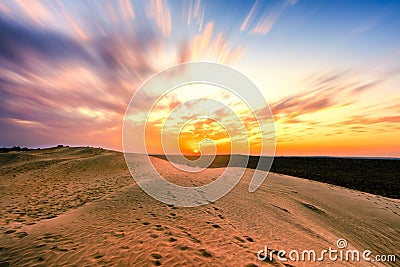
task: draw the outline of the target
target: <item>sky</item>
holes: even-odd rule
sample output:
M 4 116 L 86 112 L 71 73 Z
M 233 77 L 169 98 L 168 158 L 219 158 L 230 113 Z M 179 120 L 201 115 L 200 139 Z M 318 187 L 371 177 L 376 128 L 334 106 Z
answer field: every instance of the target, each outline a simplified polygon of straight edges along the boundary
M 275 123 L 276 155 L 400 157 L 400 1 L 288 1 L 165 1 L 132 1 L 128 0 L 108 1 L 6 1 L 0 1 L 0 146 L 46 147 L 61 144 L 75 146 L 91 146 L 122 150 L 122 126 L 126 109 L 133 95 L 148 78 L 168 67 L 185 62 L 202 61 L 224 64 L 237 70 L 246 76 L 258 87 L 272 111 Z M 227 153 L 234 139 L 230 137 L 215 110 L 216 119 L 193 119 L 180 130 L 179 145 L 185 153 L 199 153 L 200 136 L 212 139 L 221 153 Z M 254 131 L 253 122 L 243 106 L 238 113 L 243 114 L 247 131 Z M 184 100 L 169 96 L 160 102 L 172 109 Z M 240 106 L 240 99 L 226 97 L 227 104 Z M 222 93 L 216 89 L 210 91 L 209 99 L 222 97 Z M 185 92 L 190 95 L 194 92 L 204 90 L 197 87 L 186 87 Z M 152 114 L 158 119 L 164 110 Z M 249 139 L 254 149 L 256 139 Z M 187 112 L 182 106 L 181 118 Z M 152 132 L 161 130 L 159 125 Z

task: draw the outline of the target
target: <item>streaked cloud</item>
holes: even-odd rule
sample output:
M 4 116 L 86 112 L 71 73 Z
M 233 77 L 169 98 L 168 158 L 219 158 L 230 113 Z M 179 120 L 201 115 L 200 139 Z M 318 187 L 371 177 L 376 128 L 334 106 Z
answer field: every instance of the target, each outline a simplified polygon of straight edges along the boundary
M 44 58 L 53 62 L 54 63 L 76 59 L 77 60 L 85 60 L 90 61 L 91 57 L 90 56 L 81 44 L 66 36 L 55 32 L 42 30 L 34 27 L 26 27 L 14 22 L 6 20 L 0 17 L 0 27 L 2 30 L 0 34 L 2 41 L 0 45 L 0 55 L 2 59 L 7 61 L 8 64 L 20 66 L 28 66 L 33 58 Z
M 53 6 L 47 7 L 41 2 L 19 3 L 22 10 L 18 17 L 30 10 L 29 16 L 18 22 L 5 14 L 0 15 L 0 72 L 0 122 L 2 130 L 1 138 L 4 145 L 11 144 L 27 145 L 31 144 L 42 145 L 61 142 L 76 144 L 92 143 L 89 137 L 104 141 L 103 146 L 120 149 L 120 136 L 122 121 L 126 106 L 134 92 L 147 77 L 160 70 L 156 60 L 166 44 L 165 40 L 171 35 L 171 20 L 170 9 L 166 1 L 153 1 L 134 7 L 131 2 L 122 0 L 116 3 L 109 2 L 104 10 L 106 18 L 111 20 L 111 24 L 100 14 L 95 14 L 91 11 L 99 8 L 92 3 L 82 6 L 82 13 L 87 9 L 90 20 L 83 25 L 78 15 L 72 12 L 68 2 L 55 2 Z M 184 61 L 207 58 L 221 62 L 233 62 L 238 51 L 229 47 L 225 34 L 215 31 L 214 22 L 208 22 L 206 27 L 194 37 L 184 51 L 189 56 Z M 204 17 L 200 2 L 196 1 L 191 4 L 190 12 L 191 20 L 201 21 Z M 61 24 L 53 24 L 55 19 L 64 23 L 67 30 L 60 30 Z M 136 14 L 135 9 L 141 9 L 145 13 L 145 17 Z M 2 9 L 15 8 L 14 4 L 6 3 Z M 61 134 L 67 129 L 80 134 Z M 128 21 L 135 21 L 142 26 L 137 27 Z M 33 25 L 25 23 L 26 19 L 34 21 Z M 54 9 L 58 10 L 53 15 L 48 12 Z M 20 131 L 21 135 L 13 135 L 14 131 Z M 168 65 L 176 63 L 174 58 Z
M 372 81 L 366 82 L 354 81 L 350 79 L 343 73 L 337 73 L 324 77 L 315 77 L 313 81 L 310 81 L 310 87 L 303 91 L 285 97 L 274 103 L 272 103 L 271 108 L 277 120 L 284 119 L 284 120 L 293 119 L 305 114 L 317 112 L 328 108 L 343 107 L 352 104 L 355 100 L 356 96 L 364 91 L 371 89 L 378 85 L 381 81 Z
M 52 16 L 51 14 L 43 4 L 42 2 L 38 0 L 26 1 L 20 0 L 16 0 L 16 2 L 30 18 L 40 26 L 44 26 L 43 22 L 47 22 L 51 20 Z
M 232 47 L 228 44 L 227 39 L 227 34 L 223 32 L 214 33 L 214 22 L 211 21 L 207 23 L 202 33 L 197 34 L 193 37 L 192 41 L 188 43 L 184 43 L 181 47 L 179 53 L 179 63 L 183 63 L 189 61 L 214 60 L 220 63 L 229 64 L 236 61 L 241 57 L 245 47 Z
M 266 12 L 266 7 L 267 1 L 256 0 L 256 1 L 243 22 L 240 28 L 240 31 L 245 31 L 247 30 L 249 34 L 254 35 L 264 35 L 268 34 L 273 27 L 275 25 L 279 18 L 287 7 L 293 5 L 297 3 L 297 1 L 281 1 L 271 8 L 267 8 L 271 11 Z
M 258 4 L 259 6 L 259 1 L 256 1 L 252 7 L 250 11 L 243 22 L 240 28 L 240 31 L 245 31 L 247 28 L 249 23 L 253 16 L 253 14 L 254 14 L 257 7 Z
M 148 18 L 153 19 L 156 21 L 158 27 L 162 30 L 162 34 L 167 37 L 170 37 L 171 33 L 171 14 L 168 6 L 166 1 L 164 0 L 152 0 L 148 1 L 148 6 L 146 10 L 146 14 Z
M 120 0 L 119 3 L 125 19 L 131 19 L 135 18 L 135 13 L 130 1 L 131 0 Z

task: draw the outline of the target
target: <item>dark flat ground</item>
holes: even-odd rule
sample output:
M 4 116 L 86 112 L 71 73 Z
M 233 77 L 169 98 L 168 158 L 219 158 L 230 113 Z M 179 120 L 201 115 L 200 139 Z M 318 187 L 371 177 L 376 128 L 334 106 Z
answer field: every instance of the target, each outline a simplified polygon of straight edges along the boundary
M 275 157 L 270 171 L 276 173 L 299 177 L 331 184 L 387 197 L 391 198 L 400 199 L 400 159 L 374 159 L 352 158 L 318 157 Z M 245 157 L 240 155 L 228 156 L 230 155 L 218 155 L 211 164 L 210 168 L 226 167 L 231 157 Z M 247 166 L 249 168 L 255 169 L 259 160 L 259 156 L 250 156 Z M 156 158 L 167 159 L 162 155 L 155 155 Z M 187 158 L 195 161 L 196 157 L 187 157 Z M 169 158 L 174 162 L 174 156 Z

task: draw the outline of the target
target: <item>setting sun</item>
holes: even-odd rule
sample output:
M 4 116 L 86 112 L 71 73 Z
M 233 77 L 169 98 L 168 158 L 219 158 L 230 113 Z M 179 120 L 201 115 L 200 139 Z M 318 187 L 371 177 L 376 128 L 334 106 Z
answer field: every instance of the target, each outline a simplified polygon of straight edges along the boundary
M 216 85 L 199 83 L 186 85 L 171 90 L 154 105 L 147 119 L 145 136 L 147 152 L 151 154 L 178 154 L 191 155 L 200 153 L 205 155 L 238 154 L 259 154 L 261 145 L 264 142 L 260 130 L 260 125 L 269 126 L 268 118 L 262 116 L 258 121 L 255 116 L 259 111 L 252 111 L 244 101 L 230 91 Z M 141 111 L 135 110 L 134 120 L 140 123 L 145 116 Z M 133 126 L 132 131 L 138 131 Z M 266 139 L 265 142 L 274 143 Z

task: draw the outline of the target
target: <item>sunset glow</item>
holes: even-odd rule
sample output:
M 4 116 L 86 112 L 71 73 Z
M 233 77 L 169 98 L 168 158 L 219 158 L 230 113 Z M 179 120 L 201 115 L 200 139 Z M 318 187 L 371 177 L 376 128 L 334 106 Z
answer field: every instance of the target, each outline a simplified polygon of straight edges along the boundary
M 180 152 L 186 155 L 209 154 L 232 154 L 232 142 L 235 143 L 238 153 L 249 154 L 259 154 L 262 141 L 260 126 L 264 123 L 261 117 L 258 122 L 253 112 L 244 101 L 234 94 L 218 86 L 206 84 L 189 84 L 174 89 L 159 100 L 148 117 L 144 115 L 145 111 L 131 115 L 136 123 L 146 123 L 146 148 L 148 153 L 163 154 L 176 154 Z M 163 133 L 166 137 L 163 144 L 162 139 Z M 245 132 L 241 133 L 240 128 L 244 127 Z M 167 150 L 166 144 L 172 148 Z M 177 141 L 177 147 L 173 146 Z
M 159 71 L 176 64 L 193 61 L 207 61 L 225 64 L 236 69 L 251 79 L 258 87 L 269 104 L 274 116 L 277 155 L 315 155 L 400 157 L 400 3 L 395 1 L 361 3 L 342 1 L 313 2 L 301 1 L 235 1 L 228 5 L 223 1 L 136 1 L 125 0 L 121 1 L 0 1 L 0 146 L 12 146 L 45 147 L 59 144 L 99 146 L 122 151 L 121 136 L 123 119 L 130 99 L 143 82 Z M 162 153 L 161 132 L 169 112 L 177 109 L 174 121 L 179 127 L 172 131 L 179 134 L 179 148 L 184 154 L 197 155 L 201 153 L 229 154 L 232 142 L 242 144 L 241 138 L 249 138 L 251 154 L 259 154 L 261 142 L 259 128 L 262 124 L 240 98 L 215 86 L 203 85 L 187 85 L 172 91 L 157 103 L 146 124 L 148 153 Z M 217 100 L 227 105 L 237 114 L 240 121 L 209 102 L 184 103 L 194 97 Z M 234 130 L 241 120 L 245 125 L 247 136 L 236 136 Z M 199 116 L 205 112 L 213 115 L 213 119 L 204 119 Z

